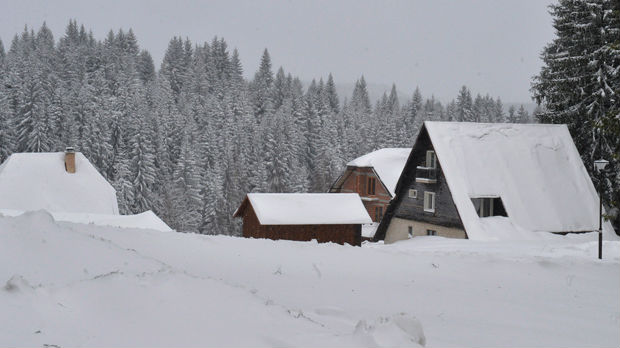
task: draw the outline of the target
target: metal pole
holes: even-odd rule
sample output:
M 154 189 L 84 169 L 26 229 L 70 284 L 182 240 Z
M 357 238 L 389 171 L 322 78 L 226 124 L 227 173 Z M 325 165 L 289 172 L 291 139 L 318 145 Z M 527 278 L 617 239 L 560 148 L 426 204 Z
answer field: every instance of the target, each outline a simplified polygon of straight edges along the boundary
M 598 251 L 598 258 L 602 260 L 602 172 L 603 171 L 599 170 L 599 203 L 600 201 L 599 210 L 599 222 Z

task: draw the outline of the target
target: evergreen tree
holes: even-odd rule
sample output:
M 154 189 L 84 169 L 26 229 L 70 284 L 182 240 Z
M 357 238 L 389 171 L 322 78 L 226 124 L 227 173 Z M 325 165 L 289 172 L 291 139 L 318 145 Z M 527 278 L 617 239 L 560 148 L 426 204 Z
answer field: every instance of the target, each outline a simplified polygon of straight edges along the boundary
M 539 75 L 534 78 L 532 89 L 535 100 L 545 108 L 538 116 L 541 123 L 563 123 L 567 124 L 586 167 L 598 186 L 598 176 L 594 174 L 593 161 L 599 158 L 611 160 L 610 170 L 617 173 L 620 169 L 620 164 L 617 153 L 620 148 L 620 127 L 613 127 L 618 124 L 618 85 L 620 65 L 618 39 L 620 32 L 618 0 L 560 0 L 558 3 L 550 6 L 557 37 L 544 48 L 542 55 L 544 64 Z M 620 181 L 611 176 L 603 185 L 607 202 L 620 206 Z
M 265 49 L 260 64 L 259 69 L 255 75 L 251 85 L 252 101 L 253 109 L 256 119 L 260 121 L 263 116 L 267 113 L 272 113 L 274 108 L 273 91 L 273 73 L 271 69 L 271 60 L 267 49 Z
M 471 93 L 467 87 L 463 86 L 459 92 L 456 102 L 457 110 L 457 121 L 461 122 L 466 121 L 470 121 L 468 122 L 474 121 L 474 117 L 472 107 L 473 107 Z

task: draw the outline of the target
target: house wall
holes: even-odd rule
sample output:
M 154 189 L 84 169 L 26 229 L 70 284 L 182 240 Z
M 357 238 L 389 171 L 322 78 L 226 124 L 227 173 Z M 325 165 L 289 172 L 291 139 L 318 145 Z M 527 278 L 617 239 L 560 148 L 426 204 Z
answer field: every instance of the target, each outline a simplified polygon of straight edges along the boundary
M 328 242 L 332 242 L 340 244 L 348 243 L 349 245 L 361 246 L 361 224 L 349 224 L 301 225 L 261 225 L 252 206 L 248 203 L 243 219 L 243 236 L 247 238 L 265 238 L 275 240 L 283 239 L 297 241 L 309 241 L 315 238 L 319 243 Z
M 391 217 L 386 219 L 379 227 L 375 239 L 385 238 L 385 243 L 408 238 L 408 226 L 414 226 L 414 235 L 426 235 L 426 229 L 436 230 L 438 235 L 455 238 L 467 238 L 465 231 L 441 168 L 441 159 L 437 157 L 437 183 L 416 182 L 417 166 L 424 166 L 426 159 L 426 150 L 435 150 L 424 127 L 420 133 L 412 150 L 410 160 L 406 165 L 397 188 L 396 196 L 387 212 Z M 426 191 L 435 193 L 435 212 L 424 212 L 424 195 Z M 409 197 L 409 189 L 417 189 L 417 198 Z
M 386 234 L 385 241 L 386 244 L 392 243 L 401 240 L 409 239 L 409 227 L 412 227 L 413 237 L 420 236 L 426 236 L 428 229 L 436 231 L 436 235 L 444 237 L 465 239 L 466 235 L 464 229 L 446 227 L 422 222 L 397 218 L 392 218 Z
M 405 183 L 401 188 L 401 192 L 398 193 L 399 201 L 395 211 L 394 217 L 417 221 L 446 227 L 450 227 L 463 229 L 458 212 L 454 203 L 444 175 L 441 169 L 439 158 L 437 162 L 437 183 L 424 183 L 416 182 L 416 167 L 425 165 L 427 150 L 434 150 L 428 137 L 423 135 L 413 152 L 413 165 L 408 169 Z M 424 211 L 424 192 L 435 192 L 435 212 L 432 213 Z M 417 198 L 409 198 L 409 189 L 415 189 L 418 193 Z
M 372 168 L 360 167 L 348 167 L 343 177 L 343 181 L 339 187 L 332 188 L 329 192 L 344 193 L 358 193 L 362 199 L 364 205 L 373 222 L 379 222 L 382 216 L 377 216 L 376 208 L 381 206 L 384 215 L 391 199 L 391 195 L 383 185 L 378 177 Z M 368 194 L 368 177 L 375 178 L 376 182 L 375 187 L 375 194 Z M 358 177 L 361 177 L 360 185 L 358 187 L 357 183 Z

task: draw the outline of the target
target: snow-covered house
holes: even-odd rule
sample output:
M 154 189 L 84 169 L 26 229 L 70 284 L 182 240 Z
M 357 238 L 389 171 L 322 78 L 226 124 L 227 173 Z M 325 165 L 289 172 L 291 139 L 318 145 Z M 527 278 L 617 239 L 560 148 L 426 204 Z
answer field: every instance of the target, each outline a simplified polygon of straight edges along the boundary
M 45 153 L 15 153 L 8 157 L 0 167 L 0 208 L 28 211 L 43 209 L 53 212 L 89 213 L 98 214 L 119 215 L 119 210 L 115 190 L 82 153 L 69 150 L 65 152 Z
M 15 153 L 8 157 L 0 166 L 0 215 L 16 216 L 28 211 L 45 210 L 51 213 L 55 220 L 100 225 L 139 228 L 146 228 L 165 231 L 172 230 L 151 211 L 133 215 L 120 215 L 115 190 L 81 152 L 75 152 L 71 147 L 65 152 L 43 153 Z
M 358 194 L 345 193 L 341 194 L 319 193 L 249 193 L 235 212 L 233 217 L 243 217 L 243 236 L 247 238 L 267 238 L 275 240 L 282 239 L 301 241 L 308 241 L 315 239 L 319 242 L 332 242 L 342 244 L 361 245 L 361 225 L 372 222 L 363 205 Z
M 448 237 L 478 239 L 525 238 L 534 236 L 536 232 L 566 233 L 598 230 L 598 195 L 565 125 L 531 124 L 494 124 L 443 122 L 425 122 L 418 135 L 408 160 L 395 188 L 395 195 L 375 235 L 375 240 L 384 239 L 386 243 L 421 235 L 438 235 Z M 610 236 L 614 231 L 608 222 L 604 226 L 605 233 Z
M 329 190 L 329 192 L 336 193 L 355 193 L 359 194 L 369 214 L 374 222 L 380 221 L 390 201 L 393 197 L 397 182 L 408 158 L 411 148 L 384 148 L 361 156 L 347 163 L 345 171 L 334 183 Z

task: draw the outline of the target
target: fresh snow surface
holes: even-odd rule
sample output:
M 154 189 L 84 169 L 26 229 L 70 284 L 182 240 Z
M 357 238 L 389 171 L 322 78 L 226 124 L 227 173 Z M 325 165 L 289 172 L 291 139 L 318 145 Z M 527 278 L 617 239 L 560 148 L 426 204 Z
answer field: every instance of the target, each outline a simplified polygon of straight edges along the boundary
M 357 193 L 249 193 L 247 196 L 259 220 L 262 225 L 290 225 L 313 224 L 356 224 L 371 223 L 372 221 Z
M 597 260 L 596 233 L 555 237 L 538 241 L 483 241 L 420 237 L 392 244 L 366 243 L 360 248 L 329 243 L 278 241 L 117 228 L 55 221 L 51 215 L 40 210 L 15 217 L 0 217 L 0 346 L 381 346 L 474 347 L 619 347 L 620 339 L 620 241 L 604 241 L 604 260 Z
M 443 122 L 424 122 L 433 144 L 436 154 L 462 221 L 470 239 L 498 239 L 497 228 L 485 228 L 501 222 L 489 223 L 479 217 L 470 198 L 490 196 L 500 196 L 510 219 L 503 220 L 501 230 L 507 231 L 512 228 L 513 235 L 523 235 L 526 231 L 573 232 L 598 230 L 599 212 L 599 198 L 570 135 L 566 125 L 520 124 L 498 124 Z M 608 221 L 603 228 L 606 238 L 618 239 Z
M 25 211 L 42 209 L 55 212 L 92 213 L 97 214 L 119 214 L 115 190 L 88 160 L 82 153 L 75 153 L 76 173 L 66 173 L 64 162 L 65 152 L 55 153 L 14 153 L 0 167 L 0 208 L 12 209 Z
M 172 231 L 172 229 L 155 214 L 150 210 L 141 213 L 130 215 L 111 215 L 80 213 L 74 213 L 52 212 L 50 213 L 56 221 L 71 222 L 85 224 L 92 224 L 100 226 L 107 226 L 127 228 L 139 228 L 163 231 Z M 0 209 L 0 216 L 18 216 L 24 214 L 23 211 Z
M 412 148 L 383 148 L 361 156 L 347 163 L 347 166 L 362 167 L 372 167 L 389 191 L 392 197 L 396 194 L 394 192 L 399 178 L 402 172 Z

